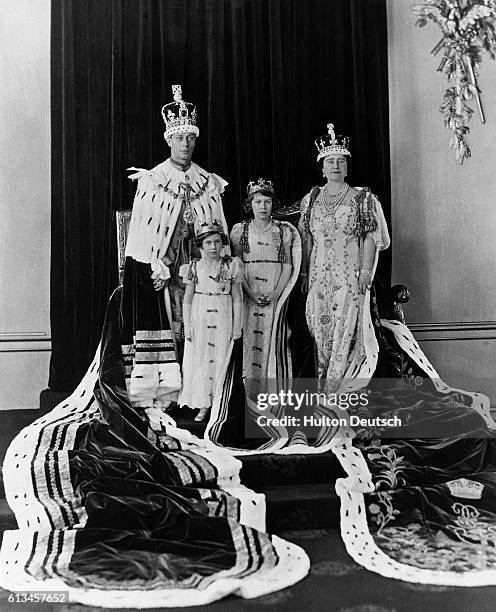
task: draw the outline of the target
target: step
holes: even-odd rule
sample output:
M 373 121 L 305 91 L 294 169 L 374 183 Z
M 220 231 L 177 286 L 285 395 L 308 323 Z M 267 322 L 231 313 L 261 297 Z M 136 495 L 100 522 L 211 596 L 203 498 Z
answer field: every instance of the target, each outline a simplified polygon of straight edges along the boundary
M 301 454 L 283 455 L 273 454 L 242 456 L 238 457 L 243 463 L 240 475 L 242 483 L 252 489 L 266 488 L 274 485 L 308 485 L 316 483 L 334 483 L 337 478 L 346 476 L 334 454 L 330 452 L 319 454 Z
M 340 514 L 340 500 L 334 490 L 334 486 L 326 483 L 315 483 L 308 485 L 280 485 L 257 490 L 264 493 L 266 497 L 266 528 L 269 533 L 278 533 L 282 531 L 308 529 L 335 528 L 339 526 Z

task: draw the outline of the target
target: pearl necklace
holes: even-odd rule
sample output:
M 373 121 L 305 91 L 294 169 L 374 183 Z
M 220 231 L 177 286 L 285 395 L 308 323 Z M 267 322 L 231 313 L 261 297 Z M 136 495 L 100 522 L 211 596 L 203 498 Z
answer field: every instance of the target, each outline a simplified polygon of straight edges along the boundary
M 349 185 L 345 183 L 341 189 L 337 193 L 333 195 L 329 194 L 327 187 L 327 183 L 324 187 L 323 192 L 323 197 L 322 201 L 326 210 L 330 215 L 334 215 L 338 207 L 343 203 L 345 199 L 349 189 Z

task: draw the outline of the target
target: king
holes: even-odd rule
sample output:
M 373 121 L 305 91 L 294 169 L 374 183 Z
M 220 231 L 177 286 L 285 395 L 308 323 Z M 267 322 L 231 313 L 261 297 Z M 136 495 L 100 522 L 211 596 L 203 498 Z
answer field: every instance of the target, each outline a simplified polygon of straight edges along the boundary
M 182 309 L 185 288 L 178 269 L 199 254 L 196 248 L 194 226 L 218 219 L 227 235 L 227 229 L 221 197 L 227 182 L 192 162 L 192 157 L 199 132 L 196 105 L 183 101 L 181 85 L 172 85 L 174 101 L 162 107 L 162 115 L 165 125 L 164 137 L 170 149 L 170 158 L 150 170 L 132 168 L 130 178 L 138 181 L 128 233 L 122 303 L 122 345 L 128 395 L 135 408 L 162 408 L 174 401 L 181 386 L 180 362 L 184 344 Z

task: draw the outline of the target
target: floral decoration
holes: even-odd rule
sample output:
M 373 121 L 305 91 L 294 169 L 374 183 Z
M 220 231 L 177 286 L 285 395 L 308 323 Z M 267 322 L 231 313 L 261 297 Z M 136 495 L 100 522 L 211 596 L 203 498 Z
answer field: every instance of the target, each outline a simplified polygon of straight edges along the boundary
M 496 59 L 496 0 L 424 0 L 411 8 L 413 12 L 418 18 L 415 24 L 422 28 L 430 21 L 436 22 L 442 32 L 442 37 L 431 51 L 433 55 L 443 54 L 437 70 L 446 76 L 450 85 L 446 91 L 440 109 L 444 119 L 445 127 L 451 131 L 450 147 L 454 149 L 456 161 L 461 165 L 472 153 L 465 139 L 470 130 L 468 124 L 473 113 L 471 102 L 475 100 L 481 122 L 486 123 L 477 79 L 483 52 L 487 53 L 492 59 Z

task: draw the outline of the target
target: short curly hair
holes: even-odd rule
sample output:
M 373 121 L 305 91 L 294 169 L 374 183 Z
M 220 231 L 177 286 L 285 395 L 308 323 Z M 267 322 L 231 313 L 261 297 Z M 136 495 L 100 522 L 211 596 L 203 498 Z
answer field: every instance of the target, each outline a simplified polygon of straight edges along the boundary
M 281 206 L 279 200 L 275 196 L 273 192 L 267 189 L 263 189 L 249 195 L 243 202 L 243 211 L 246 217 L 250 218 L 253 217 L 252 201 L 256 195 L 260 194 L 266 197 L 270 197 L 272 201 L 272 215 Z

